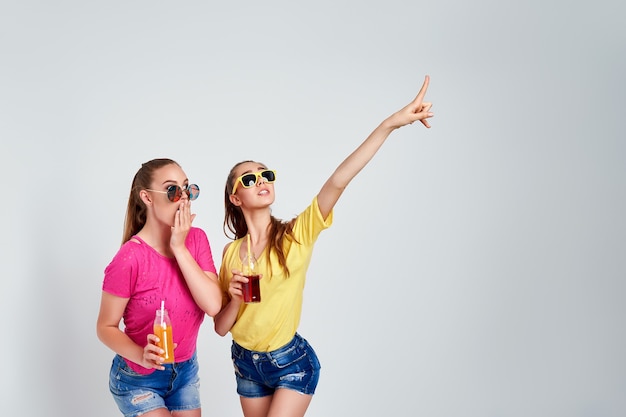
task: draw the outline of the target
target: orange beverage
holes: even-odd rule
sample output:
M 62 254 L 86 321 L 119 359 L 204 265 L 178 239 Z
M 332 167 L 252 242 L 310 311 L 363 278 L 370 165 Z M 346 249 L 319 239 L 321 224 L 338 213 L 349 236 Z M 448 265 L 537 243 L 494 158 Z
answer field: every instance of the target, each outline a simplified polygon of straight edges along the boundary
M 172 328 L 167 310 L 163 310 L 163 315 L 161 315 L 161 310 L 157 310 L 153 328 L 155 335 L 160 339 L 157 345 L 165 351 L 162 356 L 163 360 L 163 363 L 174 363 L 174 348 Z

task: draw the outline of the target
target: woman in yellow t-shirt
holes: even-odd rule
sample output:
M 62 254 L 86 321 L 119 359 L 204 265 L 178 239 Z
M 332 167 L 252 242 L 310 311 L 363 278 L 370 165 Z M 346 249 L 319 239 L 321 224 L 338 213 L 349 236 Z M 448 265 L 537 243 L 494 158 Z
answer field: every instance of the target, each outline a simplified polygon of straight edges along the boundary
M 234 234 L 234 241 L 226 245 L 219 274 L 220 285 L 224 294 L 222 310 L 214 317 L 215 331 L 222 336 L 230 332 L 233 338 L 231 351 L 242 409 L 245 417 L 264 417 L 278 415 L 303 416 L 309 406 L 319 378 L 320 364 L 312 347 L 297 332 L 301 312 L 304 283 L 314 244 L 321 232 L 332 224 L 334 206 L 349 183 L 371 159 L 394 130 L 418 120 L 428 129 L 432 103 L 423 102 L 429 83 L 427 75 L 418 94 L 412 102 L 383 121 L 352 154 L 345 159 L 328 179 L 310 205 L 294 219 L 285 222 L 272 216 L 269 208 L 275 201 L 274 184 L 276 173 L 261 163 L 253 161 L 240 162 L 231 169 L 225 185 L 225 213 L 224 228 Z M 261 302 L 243 303 L 242 284 L 249 282 L 242 274 L 242 261 L 249 248 L 257 259 L 257 271 L 260 275 Z

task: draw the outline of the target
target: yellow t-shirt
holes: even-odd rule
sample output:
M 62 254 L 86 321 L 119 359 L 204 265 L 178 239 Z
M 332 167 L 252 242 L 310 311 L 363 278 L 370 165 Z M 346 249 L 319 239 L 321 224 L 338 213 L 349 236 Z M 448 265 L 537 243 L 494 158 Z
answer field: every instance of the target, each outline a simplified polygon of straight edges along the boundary
M 290 272 L 289 277 L 285 276 L 279 263 L 276 254 L 272 252 L 270 259 L 273 274 L 271 277 L 266 252 L 257 255 L 258 270 L 263 276 L 260 281 L 261 302 L 248 304 L 242 303 L 235 323 L 230 331 L 235 342 L 249 350 L 268 352 L 281 347 L 290 342 L 297 330 L 300 321 L 305 280 L 314 245 L 320 233 L 332 224 L 333 211 L 323 220 L 318 205 L 316 196 L 311 204 L 298 216 L 293 227 L 293 235 L 298 243 L 284 238 L 284 251 Z M 219 274 L 220 284 L 225 295 L 224 302 L 229 300 L 228 288 L 233 269 L 241 269 L 241 262 L 239 255 L 241 245 L 245 238 L 241 238 L 231 243 L 223 257 Z

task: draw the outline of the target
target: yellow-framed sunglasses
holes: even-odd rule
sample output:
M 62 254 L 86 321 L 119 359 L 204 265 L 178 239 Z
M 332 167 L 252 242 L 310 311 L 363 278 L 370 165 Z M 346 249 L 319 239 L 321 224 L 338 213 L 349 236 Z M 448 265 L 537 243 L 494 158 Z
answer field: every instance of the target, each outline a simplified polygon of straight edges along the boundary
M 238 186 L 240 184 L 245 188 L 250 188 L 256 185 L 259 179 L 259 178 L 263 178 L 264 182 L 273 183 L 276 179 L 276 171 L 267 169 L 254 173 L 247 173 L 237 178 L 233 187 L 231 194 L 235 194 Z

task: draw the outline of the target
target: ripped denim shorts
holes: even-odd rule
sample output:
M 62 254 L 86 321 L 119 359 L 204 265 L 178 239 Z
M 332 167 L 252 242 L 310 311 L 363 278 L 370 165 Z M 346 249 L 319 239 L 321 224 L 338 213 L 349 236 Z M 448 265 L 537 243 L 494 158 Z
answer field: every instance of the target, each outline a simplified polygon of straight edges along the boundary
M 313 349 L 306 340 L 296 333 L 293 339 L 285 346 L 270 352 L 264 352 L 252 351 L 244 348 L 233 341 L 231 349 L 237 384 L 237 391 L 240 396 L 251 398 L 272 395 L 277 388 L 285 388 L 297 391 L 303 394 L 313 395 L 317 385 L 321 368 L 320 363 Z
M 165 370 L 157 370 L 147 375 L 140 374 L 131 369 L 121 356 L 115 354 L 110 371 L 109 380 L 109 388 L 120 410 L 125 417 L 135 417 L 159 408 L 166 408 L 171 411 L 177 411 L 192 410 L 201 408 L 199 388 L 200 383 L 198 373 L 199 369 L 196 352 L 193 357 L 187 361 L 170 364 L 164 364 Z

